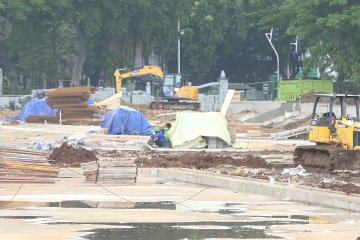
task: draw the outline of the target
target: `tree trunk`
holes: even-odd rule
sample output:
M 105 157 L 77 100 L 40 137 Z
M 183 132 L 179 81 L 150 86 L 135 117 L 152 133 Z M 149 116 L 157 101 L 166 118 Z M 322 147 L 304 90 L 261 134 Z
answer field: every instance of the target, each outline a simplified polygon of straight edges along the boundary
M 43 89 L 47 89 L 47 80 L 45 72 L 43 75 L 42 83 L 42 87 Z
M 135 53 L 134 66 L 135 68 L 139 68 L 143 66 L 144 64 L 143 51 L 143 47 L 142 42 L 141 40 L 137 40 L 136 43 Z
M 84 34 L 80 33 L 79 34 L 79 39 L 77 49 L 77 55 L 75 61 L 72 78 L 70 84 L 70 86 L 80 86 L 83 66 L 86 59 L 86 40 Z
M 3 75 L 1 67 L 0 70 L 0 95 L 3 95 Z

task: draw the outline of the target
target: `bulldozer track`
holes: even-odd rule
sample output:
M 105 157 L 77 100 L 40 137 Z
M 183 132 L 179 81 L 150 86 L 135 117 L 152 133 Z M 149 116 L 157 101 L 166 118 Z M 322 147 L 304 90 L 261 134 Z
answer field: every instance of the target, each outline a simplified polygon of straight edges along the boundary
M 337 170 L 360 170 L 360 150 L 346 150 L 331 144 L 329 145 L 305 146 L 301 146 L 296 148 L 294 154 L 294 163 L 300 164 L 304 167 L 309 167 L 313 168 L 324 169 L 328 171 Z

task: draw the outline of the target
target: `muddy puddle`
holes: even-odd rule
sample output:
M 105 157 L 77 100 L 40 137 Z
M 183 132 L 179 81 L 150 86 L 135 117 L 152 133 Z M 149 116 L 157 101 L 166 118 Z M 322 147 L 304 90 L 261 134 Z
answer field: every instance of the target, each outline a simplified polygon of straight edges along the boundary
M 273 223 L 269 222 L 193 222 L 191 223 L 141 223 L 122 225 L 117 225 L 117 228 L 99 229 L 92 229 L 91 234 L 87 234 L 81 237 L 91 240 L 96 240 L 100 239 L 105 240 L 118 240 L 122 239 L 131 240 L 158 240 L 181 239 L 189 239 L 193 240 L 204 239 L 230 239 L 273 239 L 280 238 L 267 233 L 266 234 L 266 229 Z
M 304 216 L 254 216 L 254 219 L 247 219 L 243 221 L 211 221 L 193 222 L 190 218 L 187 222 L 139 223 L 97 222 L 93 229 L 89 229 L 79 232 L 81 239 L 94 240 L 100 239 L 104 240 L 135 239 L 157 240 L 180 239 L 246 239 L 274 239 L 279 238 L 266 230 L 273 225 L 296 224 L 308 224 L 308 217 Z M 142 209 L 160 209 L 173 210 L 175 215 L 178 212 L 205 212 L 217 214 L 235 215 L 240 213 L 244 213 L 247 204 L 210 201 L 187 201 L 182 203 L 178 203 L 169 201 L 153 202 L 138 202 L 134 203 L 128 202 L 109 202 L 75 201 L 63 201 L 59 202 L 38 203 L 44 207 L 69 208 L 93 208 L 104 207 Z M 8 219 L 22 219 L 49 225 L 92 225 L 92 222 L 70 222 L 58 221 L 51 217 L 47 217 L 45 222 L 41 217 L 17 216 L 11 217 L 2 217 Z M 32 206 L 37 205 L 32 202 Z
M 81 226 L 76 231 L 81 238 L 85 240 L 117 240 L 121 239 L 132 240 L 144 239 L 149 240 L 160 240 L 177 239 L 181 240 L 216 239 L 283 239 L 275 232 L 271 230 L 271 226 L 282 225 L 331 224 L 337 222 L 349 221 L 348 215 L 337 214 L 338 219 L 331 219 L 336 217 L 323 214 L 324 209 L 310 208 L 312 207 L 305 208 L 310 215 L 295 215 L 267 214 L 261 211 L 255 214 L 249 208 L 256 206 L 277 205 L 290 204 L 285 202 L 269 202 L 263 203 L 207 201 L 193 201 L 189 200 L 184 202 L 163 201 L 155 202 L 126 202 L 96 201 L 78 201 L 45 202 L 41 203 L 28 202 L 22 206 L 18 201 L 16 209 L 27 209 L 27 204 L 31 205 L 33 210 L 47 208 L 74 208 L 74 210 L 84 208 L 150 209 L 169 210 L 174 214 L 189 212 L 189 217 L 186 221 L 178 222 L 157 222 L 156 217 L 156 213 L 152 218 L 152 222 L 122 222 L 106 221 L 102 222 L 74 221 L 63 221 L 54 216 L 41 217 L 39 216 L 2 216 L 0 219 L 22 219 L 28 222 L 45 225 L 57 226 L 61 228 L 63 226 L 74 225 Z M 190 218 L 192 213 L 206 213 L 235 216 L 238 220 L 230 221 L 195 221 Z M 317 213 L 319 216 L 315 217 Z

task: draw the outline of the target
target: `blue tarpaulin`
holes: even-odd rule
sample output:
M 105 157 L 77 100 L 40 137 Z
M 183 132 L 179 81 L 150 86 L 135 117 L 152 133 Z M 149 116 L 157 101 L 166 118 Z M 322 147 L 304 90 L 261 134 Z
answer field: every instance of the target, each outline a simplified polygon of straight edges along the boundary
M 149 135 L 153 133 L 153 129 L 147 120 L 142 113 L 135 110 L 129 107 L 123 106 L 112 111 L 107 113 L 102 116 L 101 125 L 102 128 L 108 128 L 108 133 L 114 135 L 123 135 L 127 134 L 132 135 Z
M 34 98 L 27 103 L 26 103 L 21 112 L 16 118 L 17 119 L 23 121 L 30 115 L 38 115 L 55 116 L 58 111 L 58 109 L 54 109 L 49 106 L 46 101 L 46 97 L 41 99 Z

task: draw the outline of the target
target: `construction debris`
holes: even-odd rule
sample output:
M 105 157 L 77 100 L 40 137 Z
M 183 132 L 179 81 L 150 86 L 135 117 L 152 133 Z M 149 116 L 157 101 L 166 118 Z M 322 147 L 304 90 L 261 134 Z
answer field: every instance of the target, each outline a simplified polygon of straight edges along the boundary
M 306 134 L 307 135 L 310 131 L 310 126 L 305 126 L 297 128 L 291 130 L 283 131 L 284 132 L 273 133 L 271 134 L 271 138 L 275 140 L 286 139 L 292 137 L 298 136 Z
M 98 183 L 117 184 L 133 183 L 136 182 L 137 174 L 137 166 L 134 160 L 122 159 L 100 159 L 100 160 L 82 164 L 81 165 L 82 170 L 85 177 L 85 181 L 88 182 Z
M 0 147 L 0 182 L 5 183 L 19 183 L 17 182 L 26 183 L 54 183 L 59 171 L 57 167 L 51 166 L 49 162 L 46 159 L 47 154 L 39 152 L 13 148 Z

